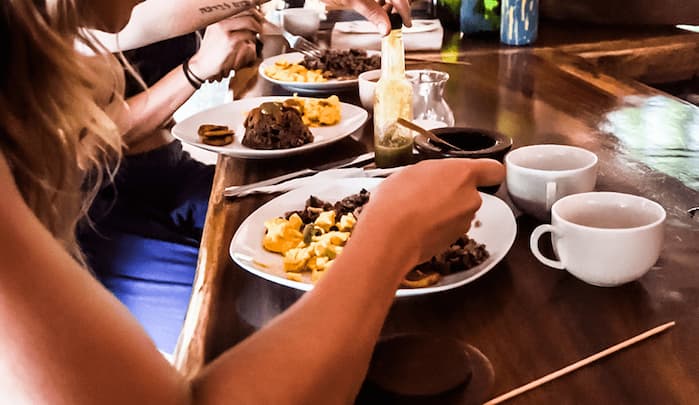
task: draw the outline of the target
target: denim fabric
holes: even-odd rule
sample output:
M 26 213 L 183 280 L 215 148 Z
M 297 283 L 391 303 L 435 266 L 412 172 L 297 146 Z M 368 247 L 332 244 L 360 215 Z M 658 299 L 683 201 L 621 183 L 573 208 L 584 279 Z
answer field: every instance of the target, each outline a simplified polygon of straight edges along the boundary
M 140 321 L 162 352 L 172 353 L 182 324 L 189 300 L 214 171 L 214 167 L 192 160 L 177 141 L 142 154 L 125 157 L 113 184 L 101 191 L 89 213 L 94 225 L 82 228 L 79 237 L 89 265 L 99 279 Z

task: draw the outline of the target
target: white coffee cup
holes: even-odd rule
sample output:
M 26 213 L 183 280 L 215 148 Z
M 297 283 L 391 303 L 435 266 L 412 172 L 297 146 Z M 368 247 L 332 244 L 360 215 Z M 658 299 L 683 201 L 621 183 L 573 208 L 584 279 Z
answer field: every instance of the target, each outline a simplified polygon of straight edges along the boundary
M 281 25 L 283 29 L 295 35 L 299 35 L 308 39 L 312 39 L 316 34 L 319 28 L 320 20 L 320 16 L 318 11 L 310 8 L 291 8 L 282 10 L 281 15 Z
M 358 77 L 358 85 L 360 100 L 363 107 L 370 112 L 373 110 L 375 87 L 381 75 L 381 69 L 375 69 L 377 70 L 372 70 L 361 73 Z
M 658 259 L 662 246 L 664 233 L 663 224 L 666 217 L 665 209 L 657 203 L 639 196 L 612 192 L 591 192 L 571 195 L 558 200 L 552 207 L 552 223 L 536 227 L 530 238 L 530 248 L 536 258 L 547 266 L 559 269 L 565 269 L 576 277 L 590 284 L 601 286 L 616 286 L 638 279 L 646 273 Z M 546 257 L 539 250 L 538 243 L 541 236 L 547 232 L 551 233 L 552 243 L 559 260 L 553 260 Z
M 550 217 L 550 209 L 557 200 L 567 195 L 594 190 L 596 180 L 598 159 L 595 154 L 582 148 L 564 145 L 545 144 L 521 147 L 511 151 L 505 156 L 506 172 L 506 183 L 509 194 L 514 204 L 524 212 L 546 222 Z

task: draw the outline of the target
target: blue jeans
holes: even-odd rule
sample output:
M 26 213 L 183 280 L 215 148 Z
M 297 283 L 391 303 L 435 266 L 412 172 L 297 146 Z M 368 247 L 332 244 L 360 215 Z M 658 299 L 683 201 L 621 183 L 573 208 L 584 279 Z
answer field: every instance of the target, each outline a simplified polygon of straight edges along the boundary
M 113 184 L 107 186 L 99 193 L 89 213 L 94 226 L 83 226 L 79 235 L 81 245 L 91 268 L 97 277 L 135 316 L 154 340 L 159 350 L 168 353 L 173 353 L 189 302 L 203 226 L 215 167 L 192 160 L 177 141 L 145 153 L 125 157 Z

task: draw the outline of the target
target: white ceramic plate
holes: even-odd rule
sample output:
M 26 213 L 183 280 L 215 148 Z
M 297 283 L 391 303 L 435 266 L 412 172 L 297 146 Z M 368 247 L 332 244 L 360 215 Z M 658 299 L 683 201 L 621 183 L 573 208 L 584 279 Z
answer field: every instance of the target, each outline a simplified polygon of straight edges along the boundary
M 356 21 L 340 22 L 336 23 L 333 29 L 339 32 L 345 33 L 362 34 L 379 34 L 375 24 L 367 20 L 354 20 Z M 439 20 L 412 20 L 412 27 L 407 27 L 403 26 L 402 33 L 405 34 L 427 32 L 432 31 L 439 28 L 440 25 Z
M 369 114 L 362 108 L 351 104 L 341 103 L 341 119 L 339 123 L 331 126 L 310 128 L 314 138 L 314 142 L 294 148 L 270 150 L 259 150 L 246 147 L 241 144 L 245 132 L 244 123 L 249 111 L 267 101 L 284 101 L 290 97 L 276 97 L 260 97 L 245 99 L 222 105 L 200 112 L 175 125 L 172 130 L 174 136 L 184 142 L 211 151 L 241 158 L 256 159 L 263 159 L 283 157 L 301 153 L 339 140 L 362 128 Z M 197 131 L 201 124 L 209 124 L 226 125 L 235 130 L 234 142 L 224 146 L 212 146 L 200 142 Z
M 333 79 L 320 83 L 310 83 L 283 81 L 274 79 L 266 75 L 264 71 L 267 67 L 272 66 L 277 61 L 284 60 L 290 63 L 298 63 L 304 60 L 301 53 L 292 52 L 271 57 L 264 60 L 259 67 L 259 75 L 266 80 L 281 86 L 291 91 L 319 93 L 322 92 L 331 92 L 350 88 L 357 85 L 357 79 L 339 80 Z M 367 55 L 380 54 L 378 51 L 367 51 Z
M 317 184 L 295 190 L 274 199 L 253 212 L 241 225 L 232 239 L 229 252 L 233 260 L 246 270 L 258 276 L 278 284 L 305 291 L 314 288 L 310 282 L 298 282 L 287 279 L 283 270 L 282 256 L 267 251 L 261 246 L 264 233 L 264 221 L 279 216 L 289 211 L 302 209 L 306 201 L 311 194 L 325 200 L 334 202 L 344 197 L 358 192 L 363 188 L 372 191 L 383 179 L 363 178 L 338 179 L 331 184 Z M 513 244 L 516 234 L 516 225 L 515 218 L 510 208 L 501 200 L 493 196 L 481 193 L 483 203 L 475 218 L 480 221 L 480 226 L 471 228 L 468 236 L 485 245 L 491 256 L 486 261 L 471 269 L 446 276 L 433 286 L 416 289 L 399 289 L 395 295 L 399 297 L 428 294 L 455 288 L 471 282 L 491 270 L 507 253 Z M 267 268 L 257 266 L 254 262 L 266 264 Z

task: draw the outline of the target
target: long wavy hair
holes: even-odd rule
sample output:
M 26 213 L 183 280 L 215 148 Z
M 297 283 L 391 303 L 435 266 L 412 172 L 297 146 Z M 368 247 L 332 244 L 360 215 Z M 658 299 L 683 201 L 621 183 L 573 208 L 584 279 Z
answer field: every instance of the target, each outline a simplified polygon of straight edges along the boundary
M 72 256 L 84 264 L 76 238 L 76 224 L 86 213 L 103 179 L 113 175 L 121 155 L 122 141 L 117 127 L 104 111 L 104 107 L 111 102 L 123 101 L 123 75 L 118 63 L 110 54 L 101 51 L 79 28 L 86 21 L 73 0 L 3 0 L 0 10 L 0 148 L 12 171 L 16 183 L 25 201 L 38 218 Z M 93 50 L 91 57 L 78 51 L 80 47 Z

